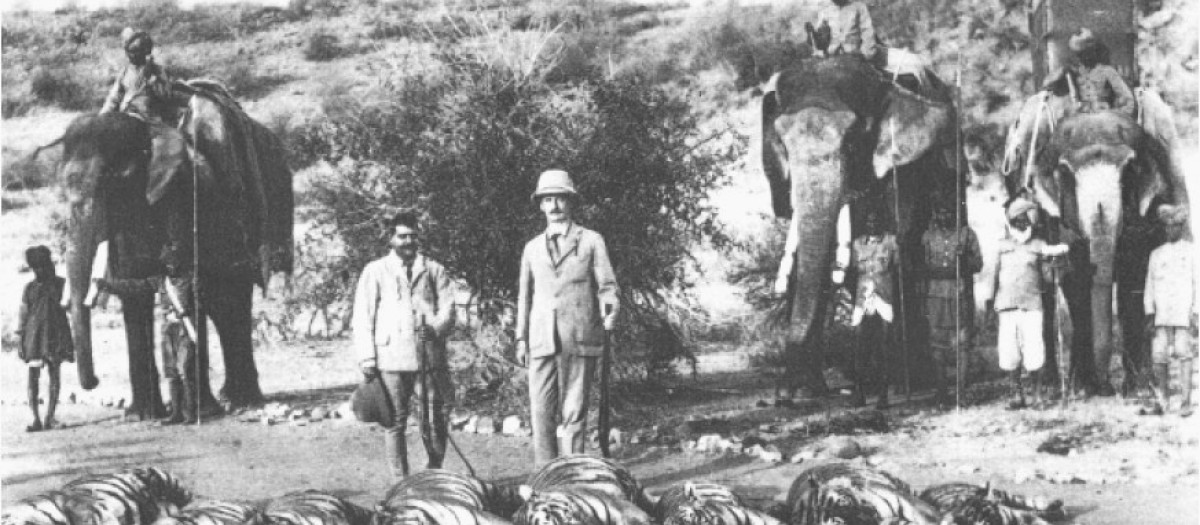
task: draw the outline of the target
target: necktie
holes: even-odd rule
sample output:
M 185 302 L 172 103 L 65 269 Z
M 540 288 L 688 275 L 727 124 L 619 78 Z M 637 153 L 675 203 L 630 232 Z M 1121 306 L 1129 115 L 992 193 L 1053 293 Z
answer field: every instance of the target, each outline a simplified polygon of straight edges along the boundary
M 556 262 L 560 257 L 560 250 L 558 241 L 562 234 L 553 234 L 550 239 L 551 254 Z
M 406 273 L 409 283 L 411 283 L 413 278 L 412 267 L 412 262 L 410 261 L 405 263 L 406 269 Z

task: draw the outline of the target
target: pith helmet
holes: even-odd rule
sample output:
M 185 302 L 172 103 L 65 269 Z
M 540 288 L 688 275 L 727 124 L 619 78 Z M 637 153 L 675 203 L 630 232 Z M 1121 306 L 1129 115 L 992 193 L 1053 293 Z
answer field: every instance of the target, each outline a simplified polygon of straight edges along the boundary
M 1165 224 L 1170 225 L 1177 225 L 1186 223 L 1188 219 L 1188 210 L 1183 205 L 1174 205 L 1164 204 L 1158 207 L 1157 211 L 1159 219 Z
M 1098 43 L 1093 32 L 1087 28 L 1082 28 L 1078 31 L 1070 36 L 1068 43 L 1069 48 L 1074 52 L 1078 53 L 1096 47 Z
M 536 200 L 541 197 L 547 195 L 569 195 L 573 197 L 577 197 L 578 193 L 568 173 L 562 170 L 546 170 L 539 177 L 537 186 L 535 191 L 530 198 Z

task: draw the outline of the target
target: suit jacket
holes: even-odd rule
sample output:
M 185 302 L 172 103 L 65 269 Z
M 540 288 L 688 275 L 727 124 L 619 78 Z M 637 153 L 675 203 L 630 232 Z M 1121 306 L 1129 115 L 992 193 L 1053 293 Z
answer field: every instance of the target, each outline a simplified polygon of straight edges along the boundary
M 559 258 L 555 261 L 550 254 L 547 233 L 540 234 L 526 244 L 522 257 L 519 284 L 517 339 L 528 341 L 531 358 L 550 356 L 562 351 L 583 356 L 600 356 L 603 350 L 604 336 L 602 307 L 609 306 L 615 314 L 619 307 L 618 287 L 603 238 L 598 233 L 573 223 L 560 240 Z M 554 343 L 557 332 L 561 348 Z
M 412 281 L 408 279 L 403 260 L 393 252 L 389 254 L 368 264 L 359 279 L 355 294 L 352 322 L 353 342 L 357 357 L 363 365 L 373 364 L 383 371 L 415 371 L 419 369 L 416 328 L 421 315 L 425 316 L 425 322 L 435 330 L 436 336 L 429 344 L 431 362 L 427 363 L 428 368 L 446 367 L 445 337 L 453 324 L 453 293 L 446 271 L 440 264 L 419 254 L 413 262 Z

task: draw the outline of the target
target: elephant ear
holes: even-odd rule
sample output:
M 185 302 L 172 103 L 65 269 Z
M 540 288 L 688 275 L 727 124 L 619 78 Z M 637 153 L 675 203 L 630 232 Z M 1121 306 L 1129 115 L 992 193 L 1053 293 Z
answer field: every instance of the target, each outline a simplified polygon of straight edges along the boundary
M 187 143 L 182 133 L 174 128 L 163 126 L 153 126 L 151 134 L 151 147 L 152 153 L 149 164 L 146 194 L 148 201 L 152 205 L 158 202 L 167 192 L 173 180 L 183 172 L 182 167 L 187 162 Z
M 944 145 L 947 141 L 947 134 L 953 131 L 954 121 L 954 112 L 951 105 L 920 96 L 899 86 L 892 86 L 885 99 L 879 126 L 880 134 L 873 161 L 876 176 L 882 178 L 893 168 L 908 164 L 921 157 L 935 147 Z
M 787 151 L 774 125 L 776 119 L 780 114 L 780 105 L 776 90 L 771 89 L 763 94 L 761 111 L 762 123 L 762 149 L 761 153 L 763 169 L 770 185 L 772 204 L 775 215 L 779 218 L 788 218 L 792 216 L 791 190 L 790 174 L 786 170 Z

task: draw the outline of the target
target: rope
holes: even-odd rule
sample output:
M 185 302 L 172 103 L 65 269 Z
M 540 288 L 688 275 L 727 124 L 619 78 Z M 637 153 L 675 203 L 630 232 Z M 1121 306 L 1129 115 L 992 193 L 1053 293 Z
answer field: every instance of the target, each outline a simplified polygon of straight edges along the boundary
M 196 427 L 200 426 L 202 421 L 201 398 L 201 352 L 207 353 L 207 324 L 202 307 L 199 282 L 200 275 L 199 209 L 199 188 L 198 152 L 191 141 L 186 139 L 189 135 L 185 135 L 192 168 L 192 198 L 193 208 L 192 218 L 193 222 L 192 229 L 193 236 L 192 243 L 192 288 L 193 304 L 196 333 L 195 348 L 194 362 L 195 374 L 192 382 L 194 386 L 195 421 Z M 184 126 L 184 121 L 180 120 L 179 126 L 181 130 Z M 188 388 L 186 380 L 183 388 Z M 204 388 L 208 388 L 207 383 Z
M 897 248 L 897 269 L 899 289 L 898 305 L 902 360 L 907 399 L 911 400 L 912 394 L 906 331 L 907 319 L 905 309 L 905 289 L 903 252 L 902 247 L 903 243 L 899 241 L 899 233 L 900 213 L 899 200 L 898 169 L 894 162 L 891 167 L 893 191 L 893 200 L 897 234 L 896 244 Z M 893 116 L 889 121 L 890 134 L 892 145 L 891 154 L 894 160 L 898 155 L 899 151 L 896 141 L 895 121 Z
M 1035 164 L 1038 137 L 1044 111 L 1046 110 L 1048 93 L 1044 92 L 1039 97 L 1038 106 L 1035 113 L 1034 125 L 1025 167 L 1022 176 L 1022 187 L 1031 188 L 1032 176 Z

